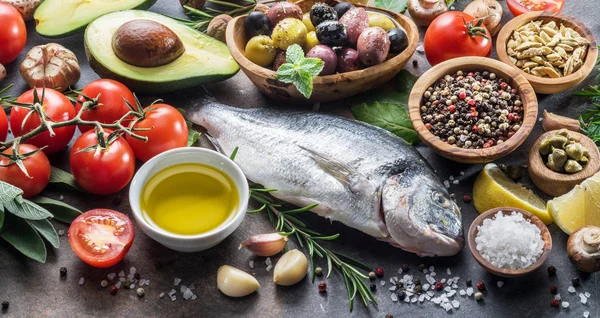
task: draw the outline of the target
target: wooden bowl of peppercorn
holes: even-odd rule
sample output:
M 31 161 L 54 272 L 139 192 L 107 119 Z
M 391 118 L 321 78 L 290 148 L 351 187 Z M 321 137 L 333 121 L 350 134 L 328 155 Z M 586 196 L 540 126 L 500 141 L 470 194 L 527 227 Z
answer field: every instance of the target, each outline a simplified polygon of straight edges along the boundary
M 483 57 L 462 57 L 446 61 L 435 66 L 423 74 L 414 85 L 410 93 L 408 105 L 410 118 L 417 133 L 422 141 L 439 154 L 451 160 L 463 163 L 475 164 L 491 162 L 509 154 L 522 144 L 529 135 L 537 120 L 538 104 L 533 88 L 519 70 L 513 68 L 499 61 Z M 453 83 L 462 83 L 463 87 L 456 87 L 450 84 L 448 98 L 443 97 L 444 92 L 434 92 L 432 85 L 441 85 L 449 80 Z M 477 78 L 469 74 L 481 72 L 480 79 L 473 82 L 468 78 Z M 462 71 L 463 75 L 452 78 L 458 71 Z M 470 89 L 464 89 L 465 97 L 461 93 L 466 83 Z M 422 118 L 423 109 L 427 115 Z M 471 93 L 471 84 L 475 85 Z M 437 94 L 443 95 L 438 100 Z M 431 98 L 435 94 L 433 103 Z M 485 71 L 488 77 L 483 76 Z M 430 97 L 424 97 L 424 93 Z M 446 76 L 452 77 L 447 80 Z
M 496 50 L 499 60 L 517 70 L 526 77 L 533 87 L 536 92 L 542 94 L 556 94 L 567 90 L 582 82 L 593 70 L 598 57 L 598 49 L 596 41 L 592 33 L 583 23 L 572 17 L 559 13 L 544 11 L 535 11 L 520 15 L 507 22 L 498 34 L 496 42 Z M 507 46 L 512 37 L 514 31 L 527 24 L 532 21 L 542 21 L 543 24 L 553 21 L 558 25 L 562 24 L 566 27 L 572 29 L 589 42 L 587 46 L 586 51 L 582 65 L 575 71 L 566 76 L 553 78 L 537 76 L 526 72 L 517 67 L 509 54 Z M 567 54 L 574 49 L 566 50 Z

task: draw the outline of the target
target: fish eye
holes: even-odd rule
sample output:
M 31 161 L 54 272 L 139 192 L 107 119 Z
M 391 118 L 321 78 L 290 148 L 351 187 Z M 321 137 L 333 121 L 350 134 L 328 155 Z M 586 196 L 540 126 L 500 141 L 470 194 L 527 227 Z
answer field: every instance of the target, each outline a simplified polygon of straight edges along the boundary
M 447 197 L 447 196 L 442 193 L 438 191 L 433 191 L 431 195 L 433 201 L 437 204 L 443 207 L 447 207 L 450 206 L 450 201 Z

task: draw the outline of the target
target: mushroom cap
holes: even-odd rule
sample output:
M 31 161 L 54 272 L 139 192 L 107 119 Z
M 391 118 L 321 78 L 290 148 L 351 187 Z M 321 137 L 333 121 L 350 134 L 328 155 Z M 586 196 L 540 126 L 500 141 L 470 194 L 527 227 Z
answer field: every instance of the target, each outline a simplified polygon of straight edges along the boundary
M 592 226 L 584 226 L 576 231 L 569 237 L 567 245 L 567 252 L 570 259 L 580 271 L 589 272 L 596 272 L 600 271 L 600 227 Z

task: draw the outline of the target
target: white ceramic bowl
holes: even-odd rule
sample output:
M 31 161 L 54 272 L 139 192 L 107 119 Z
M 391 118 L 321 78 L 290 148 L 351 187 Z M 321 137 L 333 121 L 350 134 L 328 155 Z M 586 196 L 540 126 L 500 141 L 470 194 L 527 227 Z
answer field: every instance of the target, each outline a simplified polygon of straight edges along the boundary
M 241 223 L 246 213 L 249 197 L 249 187 L 245 176 L 241 170 L 232 160 L 217 152 L 212 150 L 194 147 L 187 147 L 170 150 L 156 156 L 145 163 L 138 171 L 132 180 L 129 192 L 130 203 L 135 220 L 144 233 L 161 244 L 173 250 L 184 252 L 195 252 L 209 249 L 222 241 L 234 231 Z M 237 211 L 231 214 L 229 218 L 217 228 L 209 232 L 197 235 L 181 235 L 168 232 L 152 223 L 143 215 L 140 204 L 143 187 L 150 178 L 165 168 L 182 163 L 193 163 L 204 164 L 219 169 L 233 180 L 238 190 L 240 203 Z

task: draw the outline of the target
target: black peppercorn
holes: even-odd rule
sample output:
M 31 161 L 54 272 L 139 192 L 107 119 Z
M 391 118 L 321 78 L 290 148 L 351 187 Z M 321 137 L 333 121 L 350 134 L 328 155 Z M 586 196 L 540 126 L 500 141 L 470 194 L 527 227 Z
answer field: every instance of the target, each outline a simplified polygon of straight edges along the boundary
M 424 271 L 425 269 L 425 265 L 424 264 L 420 264 L 418 267 L 418 268 L 420 271 Z
M 466 280 L 466 285 L 467 287 L 471 287 L 472 285 L 472 281 L 473 280 L 470 279 Z
M 576 287 L 580 285 L 580 279 L 576 277 L 572 279 L 572 286 L 575 287 Z
M 140 274 L 136 272 L 134 275 L 134 279 L 139 281 L 141 277 L 141 275 Z
M 370 290 L 373 292 L 375 292 L 377 290 L 377 286 L 375 284 L 371 284 L 370 286 Z
M 415 288 L 415 293 L 420 294 L 423 292 L 423 289 L 421 285 L 416 285 Z
M 551 277 L 557 276 L 556 275 L 556 268 L 553 266 L 551 266 L 547 268 L 548 275 Z
M 402 270 L 405 271 L 409 271 L 409 269 L 410 269 L 408 264 L 403 264 L 402 266 Z
M 67 268 L 65 267 L 61 267 L 59 270 L 59 272 L 61 277 L 65 277 L 67 274 Z
M 406 293 L 403 291 L 398 291 L 397 294 L 399 300 L 401 301 L 405 299 L 406 297 Z
M 421 283 L 420 279 L 416 279 L 412 282 L 416 285 L 421 285 Z
M 389 314 L 386 314 L 385 318 L 393 318 L 393 315 Z
M 7 301 L 3 301 L 2 304 L 2 310 L 7 310 L 9 307 L 9 302 Z

